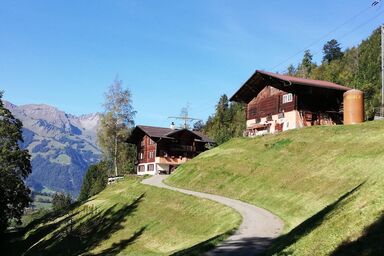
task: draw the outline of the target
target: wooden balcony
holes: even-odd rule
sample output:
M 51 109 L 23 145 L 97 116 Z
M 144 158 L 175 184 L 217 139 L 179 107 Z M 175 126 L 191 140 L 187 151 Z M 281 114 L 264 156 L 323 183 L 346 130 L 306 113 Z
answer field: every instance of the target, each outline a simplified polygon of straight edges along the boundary
M 166 157 L 157 157 L 155 158 L 155 162 L 159 164 L 165 164 L 178 165 L 184 163 L 190 159 L 191 158 L 183 157 L 177 157 L 170 156 Z

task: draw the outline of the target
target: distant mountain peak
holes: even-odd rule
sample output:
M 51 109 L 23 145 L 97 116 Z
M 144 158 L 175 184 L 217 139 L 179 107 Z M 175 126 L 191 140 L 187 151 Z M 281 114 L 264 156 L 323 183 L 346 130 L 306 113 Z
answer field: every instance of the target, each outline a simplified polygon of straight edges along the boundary
M 22 121 L 23 125 L 23 134 L 24 142 L 21 147 L 28 149 L 32 156 L 32 173 L 26 182 L 33 188 L 38 190 L 44 187 L 57 191 L 69 192 L 75 195 L 79 192 L 83 176 L 89 165 L 99 161 L 101 154 L 96 141 L 96 136 L 99 123 L 99 113 L 94 113 L 77 116 L 67 113 L 53 106 L 45 104 L 28 104 L 18 106 L 7 101 L 3 101 L 6 108 L 10 110 L 14 116 Z

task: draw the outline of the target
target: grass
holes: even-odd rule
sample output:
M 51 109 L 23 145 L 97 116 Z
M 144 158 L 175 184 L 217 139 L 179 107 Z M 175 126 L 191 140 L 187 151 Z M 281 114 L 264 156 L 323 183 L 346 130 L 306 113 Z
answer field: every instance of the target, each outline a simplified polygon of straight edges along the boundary
M 208 200 L 200 199 L 169 190 L 157 188 L 140 184 L 140 179 L 131 177 L 109 186 L 103 191 L 83 204 L 73 206 L 71 210 L 61 214 L 51 213 L 31 222 L 22 232 L 10 234 L 3 247 L 2 251 L 8 251 L 7 255 L 18 255 L 22 253 L 26 255 L 168 255 L 177 253 L 181 251 L 181 255 L 188 255 L 201 252 L 224 238 L 240 224 L 241 218 L 238 213 L 229 208 Z
M 61 154 L 56 157 L 57 158 L 53 158 L 51 159 L 50 157 L 50 161 L 53 163 L 56 163 L 65 165 L 69 165 L 71 162 L 71 157 L 65 154 Z
M 370 231 L 381 225 L 384 212 L 384 121 L 377 121 L 351 126 L 313 127 L 251 139 L 247 138 L 234 139 L 218 147 L 208 151 L 178 168 L 166 182 L 170 185 L 227 196 L 245 201 L 270 210 L 285 220 L 285 234 L 279 238 L 266 254 L 287 255 L 351 255 L 359 245 L 362 253 L 367 251 L 382 252 L 380 245 L 384 239 L 383 231 L 381 236 L 370 235 Z M 370 245 L 370 249 L 363 246 Z

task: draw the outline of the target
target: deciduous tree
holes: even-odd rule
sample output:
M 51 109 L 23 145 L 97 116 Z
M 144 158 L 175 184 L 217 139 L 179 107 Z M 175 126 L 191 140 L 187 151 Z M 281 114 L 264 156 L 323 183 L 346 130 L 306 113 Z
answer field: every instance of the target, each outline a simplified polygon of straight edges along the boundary
M 70 195 L 70 194 L 59 193 L 55 193 L 52 199 L 52 204 L 53 210 L 58 211 L 68 209 L 68 208 L 72 203 L 72 199 Z
M 125 141 L 134 125 L 134 120 L 135 112 L 132 105 L 132 96 L 129 89 L 123 89 L 121 80 L 116 79 L 105 94 L 104 112 L 101 116 L 100 123 L 100 127 L 98 133 L 98 140 L 103 152 L 105 160 L 113 162 L 114 174 L 116 176 L 133 170 L 135 155 L 134 157 L 135 151 L 132 146 L 125 143 Z
M 89 167 L 84 177 L 83 182 L 79 196 L 79 201 L 83 201 L 94 195 L 99 193 L 100 192 L 106 187 L 108 175 L 107 174 L 108 169 L 110 169 L 109 163 L 104 161 L 102 161 L 97 164 L 93 165 Z
M 7 227 L 10 220 L 14 219 L 19 223 L 25 208 L 29 205 L 31 201 L 29 188 L 26 186 L 24 181 L 31 172 L 30 156 L 27 150 L 20 149 L 19 142 L 23 142 L 22 135 L 22 124 L 20 120 L 16 119 L 8 109 L 4 107 L 2 100 L 3 92 L 0 91 L 0 232 L 3 232 Z

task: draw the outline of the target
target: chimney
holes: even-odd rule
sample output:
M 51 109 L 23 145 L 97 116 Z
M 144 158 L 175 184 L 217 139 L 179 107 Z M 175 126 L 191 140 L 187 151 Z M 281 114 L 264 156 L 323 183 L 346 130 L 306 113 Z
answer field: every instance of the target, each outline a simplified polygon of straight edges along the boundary
M 170 126 L 170 129 L 175 130 L 175 125 L 173 121 Z

